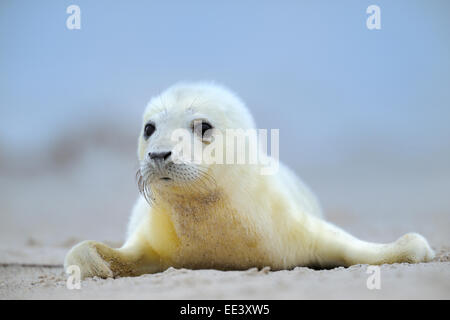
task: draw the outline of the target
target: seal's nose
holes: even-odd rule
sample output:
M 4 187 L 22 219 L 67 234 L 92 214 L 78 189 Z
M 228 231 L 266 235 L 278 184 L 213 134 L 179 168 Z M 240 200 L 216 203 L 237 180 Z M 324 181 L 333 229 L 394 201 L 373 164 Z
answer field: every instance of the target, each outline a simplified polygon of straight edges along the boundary
M 170 157 L 171 153 L 171 151 L 167 151 L 169 152 L 152 152 L 148 153 L 149 158 L 153 160 L 166 160 Z

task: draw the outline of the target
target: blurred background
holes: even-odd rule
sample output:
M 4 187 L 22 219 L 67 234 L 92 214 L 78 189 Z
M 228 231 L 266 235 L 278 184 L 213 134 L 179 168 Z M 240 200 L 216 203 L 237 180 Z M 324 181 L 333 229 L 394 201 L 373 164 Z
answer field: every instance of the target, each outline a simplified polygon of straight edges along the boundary
M 61 263 L 66 249 L 80 240 L 95 239 L 119 246 L 124 238 L 127 219 L 138 193 L 134 176 L 137 169 L 136 148 L 144 107 L 151 97 L 178 81 L 213 80 L 229 87 L 245 101 L 255 117 L 259 128 L 280 128 L 280 157 L 302 177 L 318 195 L 328 218 L 361 238 L 374 241 L 391 241 L 407 231 L 422 232 L 436 249 L 449 245 L 450 205 L 450 1 L 415 1 L 350 0 L 344 1 L 86 1 L 45 1 L 1 0 L 0 5 L 0 262 Z M 81 30 L 68 30 L 66 8 L 73 3 L 81 8 Z M 381 8 L 381 30 L 368 30 L 366 8 L 374 3 Z

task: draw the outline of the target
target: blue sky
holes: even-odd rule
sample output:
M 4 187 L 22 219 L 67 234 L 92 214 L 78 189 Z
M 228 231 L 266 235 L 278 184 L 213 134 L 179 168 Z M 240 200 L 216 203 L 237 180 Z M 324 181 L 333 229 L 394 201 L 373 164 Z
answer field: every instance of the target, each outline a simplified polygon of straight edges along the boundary
M 290 160 L 307 153 L 312 161 L 326 153 L 332 159 L 366 144 L 383 144 L 387 148 L 416 155 L 450 148 L 450 1 L 444 1 L 220 1 L 43 1 L 3 0 L 0 5 L 0 144 L 18 149 L 39 148 L 49 143 L 55 135 L 68 128 L 80 127 L 108 111 L 109 119 L 118 119 L 137 132 L 141 113 L 150 97 L 173 83 L 183 80 L 214 80 L 228 86 L 240 95 L 252 111 L 260 128 L 280 128 L 281 153 Z M 366 28 L 366 9 L 371 3 L 381 7 L 381 30 L 371 31 Z M 81 7 L 81 30 L 67 30 L 66 25 L 66 9 L 71 3 Z

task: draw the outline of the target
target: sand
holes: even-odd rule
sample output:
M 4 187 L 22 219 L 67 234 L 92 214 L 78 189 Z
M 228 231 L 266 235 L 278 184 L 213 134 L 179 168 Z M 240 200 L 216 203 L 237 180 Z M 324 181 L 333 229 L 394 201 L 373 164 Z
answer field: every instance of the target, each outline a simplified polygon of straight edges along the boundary
M 426 172 L 402 165 L 384 170 L 380 169 L 380 162 L 365 160 L 341 167 L 325 166 L 296 168 L 320 196 L 328 219 L 359 237 L 369 241 L 389 242 L 410 231 L 423 233 L 437 253 L 437 257 L 431 263 L 382 265 L 380 270 L 381 288 L 369 290 L 367 286 L 367 266 L 363 265 L 327 270 L 314 270 L 302 267 L 284 271 L 259 270 L 233 271 L 170 269 L 161 273 L 131 278 L 107 279 L 89 279 L 82 281 L 80 290 L 69 290 L 66 286 L 67 277 L 62 268 L 63 259 L 70 247 L 79 241 L 87 239 L 103 241 L 115 247 L 120 246 L 124 238 L 129 211 L 137 195 L 133 172 L 136 168 L 133 150 L 119 150 L 94 147 L 85 151 L 73 162 L 32 167 L 25 171 L 5 162 L 0 167 L 0 299 L 278 299 L 450 299 L 450 293 L 450 201 L 448 196 L 450 173 L 445 163 L 436 174 L 431 169 Z M 100 171 L 97 163 L 102 163 Z
M 342 267 L 330 270 L 314 270 L 300 266 L 293 270 L 272 272 L 267 269 L 240 271 L 194 270 L 168 268 L 165 272 L 132 278 L 106 279 L 93 278 L 82 281 L 80 289 L 69 290 L 66 285 L 67 277 L 61 267 L 5 264 L 0 267 L 0 299 L 9 299 L 446 299 L 450 298 L 450 269 L 449 252 L 440 255 L 441 261 L 412 265 L 408 264 L 383 265 L 380 269 L 380 288 L 369 289 L 367 285 L 368 274 L 366 265 L 357 265 L 347 268 Z

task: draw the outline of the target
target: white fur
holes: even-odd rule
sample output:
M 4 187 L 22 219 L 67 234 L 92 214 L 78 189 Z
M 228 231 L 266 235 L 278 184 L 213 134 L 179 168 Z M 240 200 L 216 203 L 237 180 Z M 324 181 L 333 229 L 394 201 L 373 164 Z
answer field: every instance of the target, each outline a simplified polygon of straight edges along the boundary
M 112 272 L 95 272 L 104 269 L 104 263 L 97 269 L 89 264 L 99 264 L 98 258 L 90 260 L 86 258 L 92 255 L 93 242 L 80 243 L 67 255 L 65 265 L 78 264 L 82 268 L 84 276 L 136 275 L 141 273 L 161 271 L 168 267 L 238 269 L 269 266 L 273 269 L 283 269 L 298 266 L 347 266 L 360 263 L 373 264 L 428 261 L 435 256 L 426 240 L 418 234 L 409 234 L 390 244 L 378 244 L 365 242 L 355 238 L 339 228 L 323 220 L 320 205 L 310 190 L 285 165 L 280 165 L 278 173 L 271 175 L 261 175 L 257 165 L 223 165 L 213 164 L 205 167 L 216 182 L 216 187 L 200 191 L 194 188 L 199 168 L 192 164 L 187 164 L 188 171 L 193 172 L 191 181 L 183 181 L 193 188 L 179 189 L 176 182 L 160 183 L 157 179 L 151 184 L 155 199 L 151 207 L 141 195 L 137 201 L 130 219 L 127 240 L 122 248 L 106 250 L 102 244 L 97 245 Z M 147 153 L 174 148 L 174 142 L 170 138 L 171 132 L 177 128 L 187 128 L 194 119 L 207 119 L 219 133 L 228 128 L 255 128 L 254 120 L 242 101 L 235 95 L 223 87 L 209 83 L 176 84 L 150 101 L 144 113 L 142 129 L 149 120 L 156 124 L 156 132 L 147 140 L 140 136 L 139 141 L 138 156 L 145 169 L 149 167 Z

